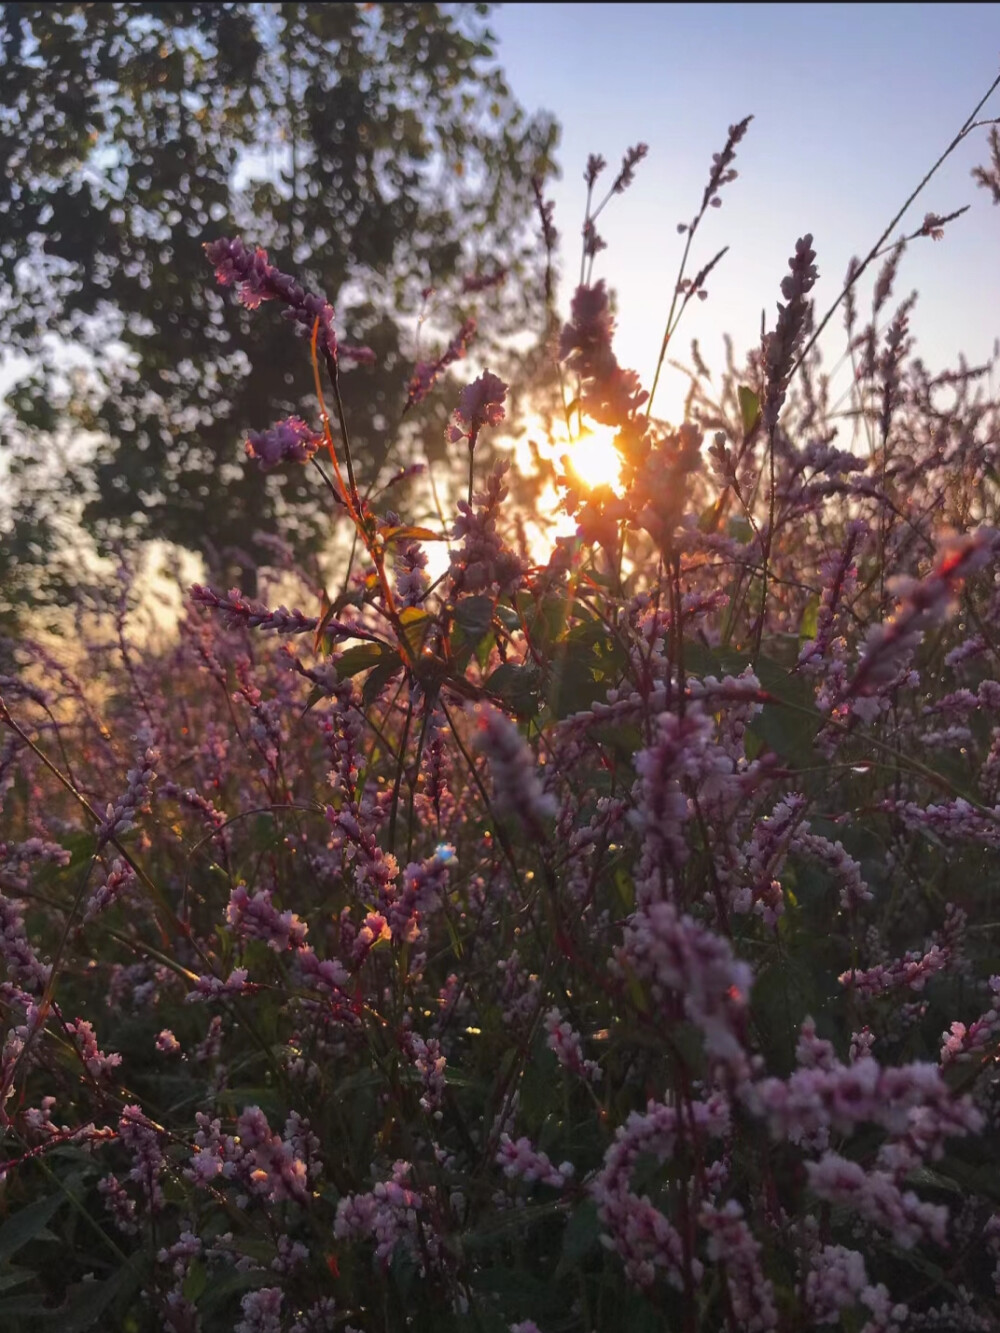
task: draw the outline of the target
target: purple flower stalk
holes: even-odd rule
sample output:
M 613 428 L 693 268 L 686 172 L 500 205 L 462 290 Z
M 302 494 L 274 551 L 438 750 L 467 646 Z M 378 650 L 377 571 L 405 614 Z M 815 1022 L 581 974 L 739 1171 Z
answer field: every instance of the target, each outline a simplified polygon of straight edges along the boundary
M 530 829 L 541 832 L 544 820 L 557 814 L 559 808 L 553 796 L 544 792 L 538 777 L 533 756 L 514 723 L 497 709 L 489 705 L 477 704 L 469 707 L 476 726 L 474 748 L 486 755 L 494 782 L 494 799 L 499 812 L 514 814 Z
M 475 336 L 477 325 L 475 319 L 470 318 L 464 322 L 443 353 L 433 361 L 417 363 L 408 386 L 407 399 L 403 409 L 404 413 L 424 399 L 439 377 L 448 366 L 465 357 L 469 341 Z
M 119 838 L 135 827 L 135 820 L 139 812 L 146 808 L 156 774 L 154 766 L 160 762 L 160 754 L 157 749 L 150 747 L 145 749 L 139 763 L 127 773 L 127 790 L 113 803 L 108 803 L 104 819 L 97 832 L 98 851 L 109 842 Z
M 280 634 L 301 633 L 311 633 L 317 628 L 318 618 L 306 617 L 297 609 L 290 611 L 282 605 L 273 611 L 260 603 L 247 598 L 237 588 L 233 588 L 228 595 L 219 594 L 209 587 L 193 583 L 190 592 L 193 603 L 222 611 L 224 624 L 231 629 L 244 628 L 259 628 L 265 633 L 269 631 Z M 345 634 L 356 634 L 356 630 L 337 621 L 331 621 L 325 628 L 326 632 L 335 633 L 341 628 Z
M 217 282 L 225 286 L 239 284 L 238 299 L 245 308 L 253 311 L 265 300 L 279 300 L 285 307 L 284 316 L 310 333 L 319 320 L 318 346 L 332 357 L 337 357 L 337 340 L 333 325 L 334 310 L 324 296 L 307 292 L 290 276 L 285 274 L 269 263 L 266 251 L 259 247 L 249 250 L 240 237 L 231 240 L 223 238 L 204 245 L 206 255 L 215 268 Z
M 764 339 L 764 356 L 767 384 L 762 416 L 764 427 L 767 432 L 773 431 L 784 403 L 793 362 L 805 331 L 810 309 L 808 295 L 818 278 L 811 233 L 796 241 L 795 253 L 789 261 L 790 274 L 781 281 L 781 292 L 787 304 L 778 304 L 777 328 Z
M 453 443 L 463 438 L 469 438 L 471 448 L 484 425 L 497 426 L 505 417 L 504 402 L 509 387 L 499 377 L 487 370 L 462 390 L 458 407 L 453 414 L 453 423 L 448 430 L 448 440 Z
M 265 430 L 248 432 L 245 447 L 246 457 L 259 463 L 261 471 L 268 471 L 284 463 L 307 463 L 324 443 L 323 435 L 314 431 L 300 418 L 292 416 Z

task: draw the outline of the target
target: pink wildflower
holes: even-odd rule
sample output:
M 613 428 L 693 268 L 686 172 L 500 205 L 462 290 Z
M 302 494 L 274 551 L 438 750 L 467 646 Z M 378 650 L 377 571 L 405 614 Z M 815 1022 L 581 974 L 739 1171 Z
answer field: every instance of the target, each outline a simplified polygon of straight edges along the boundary
M 324 442 L 323 435 L 314 431 L 300 418 L 292 416 L 263 431 L 252 431 L 248 433 L 245 445 L 246 457 L 258 462 L 262 471 L 268 471 L 286 462 L 307 463 Z

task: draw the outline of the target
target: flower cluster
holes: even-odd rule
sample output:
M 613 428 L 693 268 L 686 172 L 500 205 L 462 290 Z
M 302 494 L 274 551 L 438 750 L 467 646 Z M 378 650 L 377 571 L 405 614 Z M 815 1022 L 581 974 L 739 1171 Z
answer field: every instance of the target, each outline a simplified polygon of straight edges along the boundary
M 504 402 L 509 388 L 500 377 L 487 370 L 462 390 L 447 435 L 449 442 L 456 443 L 463 438 L 468 440 L 470 449 L 474 448 L 479 434 L 484 426 L 498 426 L 505 418 Z
M 262 471 L 268 471 L 284 463 L 307 463 L 323 443 L 323 436 L 313 430 L 300 418 L 292 416 L 263 431 L 249 431 L 245 446 L 246 457 L 258 463 Z
M 238 300 L 247 310 L 254 310 L 264 301 L 277 300 L 285 307 L 283 315 L 310 334 L 318 321 L 320 347 L 335 357 L 337 353 L 337 340 L 333 325 L 334 310 L 325 297 L 307 292 L 296 280 L 270 264 L 266 251 L 260 247 L 248 248 L 239 236 L 231 240 L 222 238 L 204 245 L 206 256 L 214 267 L 217 282 L 222 286 L 238 285 Z

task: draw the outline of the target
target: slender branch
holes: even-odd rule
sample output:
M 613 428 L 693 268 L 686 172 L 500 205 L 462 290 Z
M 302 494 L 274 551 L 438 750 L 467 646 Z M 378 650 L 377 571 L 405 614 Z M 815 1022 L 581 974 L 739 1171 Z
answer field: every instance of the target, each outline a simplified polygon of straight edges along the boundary
M 792 367 L 789 378 L 797 371 L 819 338 L 835 312 L 862 274 L 878 255 L 881 248 L 899 221 L 945 161 L 968 134 L 978 127 L 976 116 L 1000 84 L 1000 76 L 998 74 L 951 142 L 911 193 L 872 247 L 869 253 L 821 320 Z

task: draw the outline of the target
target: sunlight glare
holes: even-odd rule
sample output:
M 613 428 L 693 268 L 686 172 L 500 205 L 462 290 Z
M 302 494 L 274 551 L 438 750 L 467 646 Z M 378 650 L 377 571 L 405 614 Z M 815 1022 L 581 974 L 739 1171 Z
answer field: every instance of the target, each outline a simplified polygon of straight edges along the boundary
M 614 446 L 615 430 L 610 427 L 595 424 L 586 426 L 580 436 L 565 449 L 573 473 L 589 487 L 608 485 L 617 491 L 620 484 L 621 459 Z

